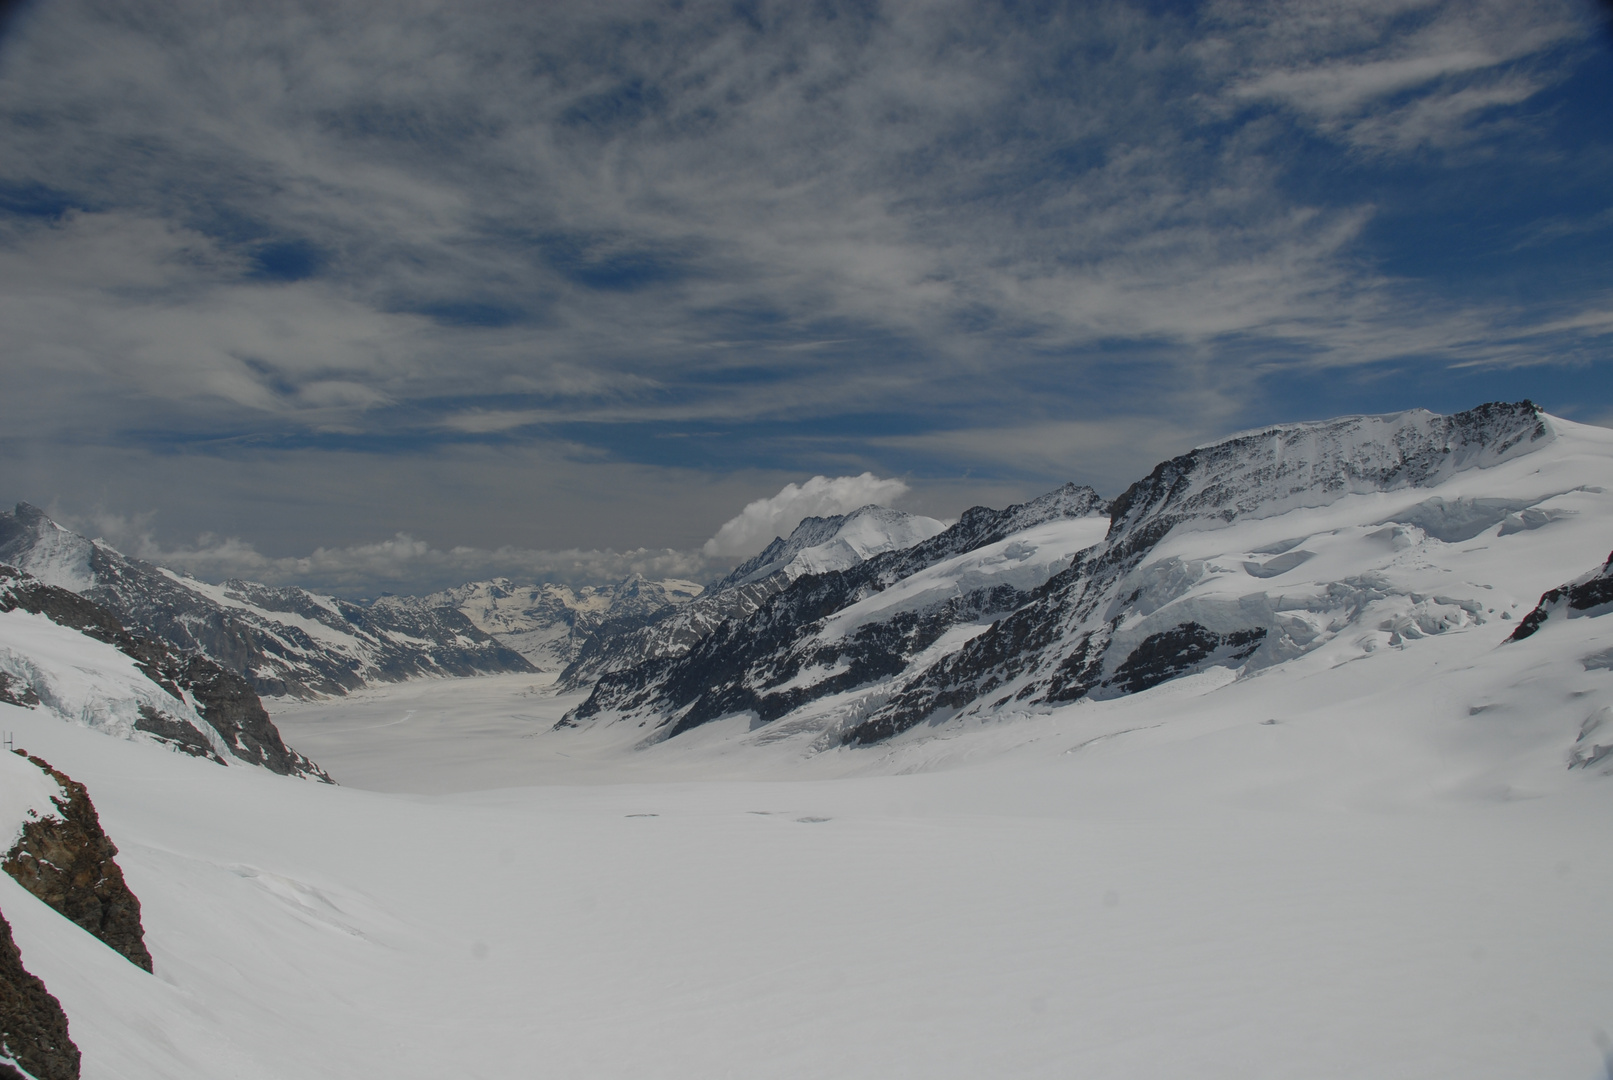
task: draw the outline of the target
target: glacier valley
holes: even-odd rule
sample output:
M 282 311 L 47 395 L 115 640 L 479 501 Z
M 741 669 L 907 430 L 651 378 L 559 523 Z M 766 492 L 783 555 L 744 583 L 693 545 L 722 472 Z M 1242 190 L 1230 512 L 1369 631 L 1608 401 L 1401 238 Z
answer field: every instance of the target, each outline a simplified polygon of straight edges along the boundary
M 1112 500 L 1073 484 L 1006 510 L 974 508 L 950 524 L 875 507 L 809 522 L 711 584 L 631 581 L 586 592 L 498 582 L 368 606 L 239 582 L 211 585 L 136 563 L 23 507 L 0 523 L 0 552 L 16 569 L 0 606 L 0 730 L 87 788 L 140 909 L 154 970 L 145 972 L 1 874 L 0 903 L 24 963 L 61 1002 L 87 1078 L 818 1077 L 1605 1078 L 1613 1074 L 1613 863 L 1602 854 L 1613 790 L 1613 434 L 1519 404 L 1285 425 L 1233 437 L 1169 460 Z M 52 787 L 26 758 L 0 754 L 0 832 L 52 815 Z

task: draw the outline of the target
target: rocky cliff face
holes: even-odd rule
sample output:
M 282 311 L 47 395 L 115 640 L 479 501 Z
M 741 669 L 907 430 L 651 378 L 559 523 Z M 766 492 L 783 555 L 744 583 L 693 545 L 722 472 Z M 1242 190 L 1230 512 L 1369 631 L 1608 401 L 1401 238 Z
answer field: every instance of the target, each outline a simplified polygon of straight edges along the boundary
M 130 633 L 111 612 L 83 596 L 42 582 L 7 566 L 0 566 L 0 613 L 29 612 L 111 647 L 130 659 L 150 684 L 142 699 L 129 703 L 135 729 L 184 752 L 222 762 L 225 755 L 278 773 L 332 782 L 318 766 L 285 745 L 255 692 L 243 677 L 202 655 L 184 655 L 169 644 Z M 56 700 L 43 673 L 30 666 L 26 652 L 10 658 L 22 671 L 8 673 L 7 692 L 16 703 L 53 704 L 82 714 L 84 705 Z M 30 672 L 40 685 L 25 683 L 21 675 Z
M 295 588 L 276 588 L 240 580 L 212 586 L 125 556 L 100 541 L 91 541 L 60 527 L 36 508 L 24 503 L 0 517 L 0 563 L 18 567 L 44 582 L 78 593 L 102 606 L 133 631 L 186 652 L 199 653 L 247 679 L 260 695 L 301 697 L 344 693 L 370 685 L 424 675 L 459 676 L 534 669 L 525 659 L 478 628 L 455 609 L 430 607 L 413 600 L 386 598 L 369 605 L 320 596 Z
M 1214 666 L 1253 671 L 1302 655 L 1347 627 L 1391 644 L 1486 621 L 1484 605 L 1475 598 L 1414 593 L 1376 573 L 1348 574 L 1291 593 L 1259 582 L 1281 582 L 1328 544 L 1360 543 L 1362 551 L 1466 540 L 1499 525 L 1500 535 L 1547 526 L 1561 510 L 1536 506 L 1542 498 L 1396 498 L 1394 520 L 1355 523 L 1347 539 L 1330 532 L 1206 559 L 1160 554 L 1162 542 L 1272 519 L 1311 521 L 1339 500 L 1429 489 L 1548 446 L 1556 436 L 1549 421 L 1532 403 L 1493 404 L 1447 417 L 1423 411 L 1278 426 L 1229 438 L 1162 463 L 1115 500 L 1103 529 L 1077 550 L 1070 532 L 1062 561 L 1045 557 L 1061 534 L 1040 523 L 1098 508 L 1097 495 L 1069 488 L 1010 511 L 973 510 L 933 539 L 832 573 L 802 576 L 683 648 L 602 672 L 590 697 L 563 724 L 635 719 L 663 738 L 724 716 L 749 714 L 753 728 L 818 730 L 833 743 L 868 744 L 955 714 L 1126 695 Z
M 1329 505 L 1349 495 L 1431 486 L 1461 471 L 1498 464 L 1550 442 L 1552 431 L 1538 407 L 1529 403 L 1491 404 L 1447 417 L 1422 411 L 1273 427 L 1200 448 L 1161 464 L 1114 501 L 1107 537 L 1042 588 L 1032 600 L 923 674 L 864 720 L 842 732 L 847 743 L 875 742 L 977 701 L 1051 703 L 1131 693 L 1218 663 L 1247 661 L 1262 649 L 1268 663 L 1299 654 L 1314 636 L 1306 621 L 1286 616 L 1269 602 L 1175 605 L 1207 571 L 1203 565 L 1163 562 L 1144 568 L 1150 552 L 1175 529 L 1218 529 L 1239 521 Z M 1382 596 L 1371 581 L 1337 583 L 1350 596 L 1326 596 L 1320 603 L 1359 610 Z
M 883 553 L 903 549 L 934 536 L 945 527 L 938 521 L 871 504 L 846 515 L 806 518 L 786 537 L 776 538 L 762 552 L 748 560 L 686 604 L 657 611 L 639 623 L 617 622 L 602 625 L 585 641 L 557 682 L 562 690 L 576 690 L 595 685 L 607 675 L 624 672 L 641 664 L 660 664 L 684 655 L 729 621 L 749 619 L 771 597 L 804 575 L 844 570 Z
M 1037 500 L 1000 511 L 973 507 L 954 525 L 911 546 L 871 556 L 842 569 L 801 575 L 789 581 L 772 580 L 776 589 L 718 623 L 684 650 L 602 674 L 588 700 L 561 722 L 573 726 L 605 712 L 658 717 L 668 737 L 734 712 L 753 712 L 760 723 L 768 723 L 805 704 L 897 674 L 952 629 L 1011 610 L 1029 598 L 1023 587 L 1046 577 L 960 571 L 940 585 L 839 632 L 827 632 L 826 620 L 927 570 L 1045 524 L 1091 517 L 1105 508 L 1103 500 L 1090 489 L 1068 485 Z M 713 590 L 711 601 L 737 590 Z M 746 581 L 737 589 L 756 589 L 760 583 Z
M 19 1067 L 36 1080 L 79 1080 L 81 1053 L 70 1037 L 67 1019 L 59 1002 L 38 978 L 27 971 L 7 920 L 0 913 L 0 1080 L 26 1080 Z
M 153 960 L 144 943 L 139 901 L 127 886 L 116 860 L 117 848 L 103 830 L 85 786 L 53 768 L 41 758 L 28 755 L 28 760 L 50 776 L 62 793 L 51 798 L 56 813 L 37 816 L 23 824 L 22 833 L 0 863 L 2 869 L 36 897 L 142 969 L 153 971 Z

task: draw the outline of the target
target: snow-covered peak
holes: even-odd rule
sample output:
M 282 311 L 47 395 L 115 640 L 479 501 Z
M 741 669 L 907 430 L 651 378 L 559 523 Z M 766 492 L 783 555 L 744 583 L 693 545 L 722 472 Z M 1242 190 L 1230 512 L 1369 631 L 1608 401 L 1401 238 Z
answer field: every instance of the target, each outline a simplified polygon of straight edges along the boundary
M 714 591 L 760 581 L 780 572 L 790 578 L 848 568 L 873 555 L 906 548 L 935 536 L 948 527 L 945 522 L 871 504 L 845 515 L 805 518 L 787 538 L 776 538 L 763 552 L 745 562 L 714 586 Z
M 1118 498 L 1112 510 L 1111 538 L 1141 533 L 1150 544 L 1176 524 L 1194 518 L 1225 523 L 1241 517 L 1269 517 L 1296 509 L 1328 505 L 1348 495 L 1433 485 L 1465 470 L 1490 467 L 1546 445 L 1557 435 L 1551 420 L 1530 401 L 1491 404 L 1445 417 L 1422 409 L 1377 416 L 1353 416 L 1325 421 L 1280 425 L 1234 436 L 1162 463 Z
M 90 564 L 94 548 L 92 542 L 60 526 L 37 508 L 25 502 L 19 502 L 11 514 L 0 514 L 0 563 L 13 566 L 48 584 L 80 592 L 91 587 L 96 581 Z

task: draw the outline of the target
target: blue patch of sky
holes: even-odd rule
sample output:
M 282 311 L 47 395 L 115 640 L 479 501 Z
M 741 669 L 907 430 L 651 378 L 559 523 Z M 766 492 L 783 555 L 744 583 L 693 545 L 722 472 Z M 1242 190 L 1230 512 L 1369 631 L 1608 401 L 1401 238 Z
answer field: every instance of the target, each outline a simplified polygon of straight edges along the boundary
M 1443 150 L 1425 148 L 1413 154 L 1384 157 L 1355 152 L 1295 127 L 1285 132 L 1286 155 L 1282 186 L 1300 203 L 1345 206 L 1372 202 L 1375 211 L 1360 236 L 1357 250 L 1378 272 L 1415 282 L 1457 303 L 1495 299 L 1545 303 L 1593 287 L 1613 277 L 1613 245 L 1607 245 L 1608 223 L 1594 229 L 1593 219 L 1613 206 L 1607 178 L 1613 167 L 1613 140 L 1606 123 L 1606 102 L 1613 99 L 1613 63 L 1600 51 L 1580 61 L 1571 77 L 1531 98 L 1504 138 Z
M 0 180 L 0 215 L 12 217 L 58 219 L 70 210 L 94 210 L 96 206 L 81 195 L 54 188 L 35 182 L 12 182 Z
M 249 276 L 257 280 L 285 282 L 300 281 L 317 275 L 329 258 L 322 249 L 306 240 L 292 238 L 267 242 L 253 247 L 249 253 L 253 268 Z
M 607 91 L 580 98 L 560 113 L 559 120 L 567 128 L 585 130 L 596 135 L 611 136 L 636 126 L 649 117 L 664 110 L 667 104 L 663 93 L 655 86 L 639 78 L 630 78 Z
M 690 276 L 693 270 L 681 253 L 674 249 L 624 246 L 617 238 L 588 234 L 553 232 L 533 236 L 541 261 L 568 281 L 592 289 L 611 292 L 632 292 Z
M 523 307 L 484 300 L 456 300 L 419 303 L 393 309 L 425 315 L 443 326 L 459 328 L 501 328 L 533 321 L 531 313 Z

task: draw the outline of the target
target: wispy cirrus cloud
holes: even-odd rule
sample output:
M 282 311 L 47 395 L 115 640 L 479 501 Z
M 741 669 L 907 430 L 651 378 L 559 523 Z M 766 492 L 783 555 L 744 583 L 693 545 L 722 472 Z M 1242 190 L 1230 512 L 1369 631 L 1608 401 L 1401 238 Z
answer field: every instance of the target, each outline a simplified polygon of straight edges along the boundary
M 166 461 L 318 444 L 335 472 L 356 455 L 438 454 L 465 443 L 530 447 L 540 459 L 678 467 L 709 476 L 756 469 L 755 500 L 790 476 L 901 472 L 917 493 L 972 469 L 1037 483 L 1115 474 L 1123 457 L 1080 439 L 1124 415 L 1141 445 L 1271 419 L 1273 381 L 1348 382 L 1352 373 L 1584 363 L 1608 338 L 1591 287 L 1505 261 L 1523 235 L 1540 266 L 1606 213 L 1574 100 L 1597 29 L 1576 2 L 1227 0 L 1181 9 L 1123 2 L 997 8 L 970 3 L 589 5 L 308 5 L 272 11 L 243 3 L 102 5 L 60 0 L 23 9 L 0 46 L 0 319 L 6 327 L 6 432 L 34 446 L 165 444 Z M 558 469 L 531 512 L 568 521 L 628 512 L 653 490 L 575 483 Z M 91 500 L 92 479 L 41 492 L 61 471 L 13 472 L 17 498 Z M 409 535 L 427 535 L 450 487 L 412 487 Z M 1034 431 L 1053 441 L 1010 459 L 968 433 Z M 1487 251 L 1440 254 L 1489 214 L 1505 226 Z M 708 537 L 729 512 L 702 501 L 668 531 Z M 277 527 L 243 487 L 233 495 L 254 536 Z M 1538 208 L 1494 196 L 1533 185 L 1567 193 Z M 1419 237 L 1403 221 L 1436 222 L 1443 233 Z

